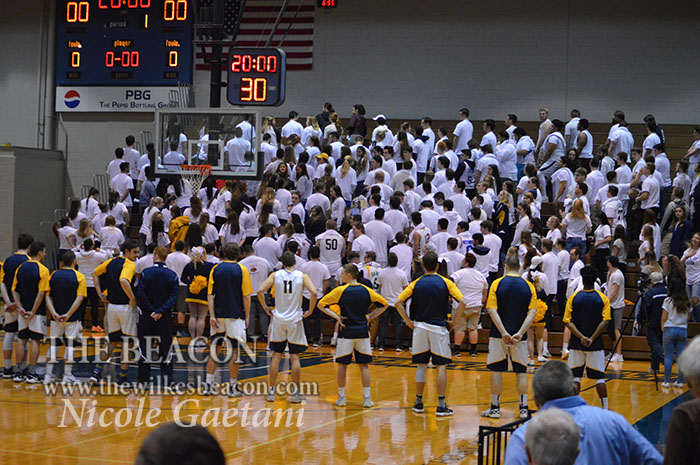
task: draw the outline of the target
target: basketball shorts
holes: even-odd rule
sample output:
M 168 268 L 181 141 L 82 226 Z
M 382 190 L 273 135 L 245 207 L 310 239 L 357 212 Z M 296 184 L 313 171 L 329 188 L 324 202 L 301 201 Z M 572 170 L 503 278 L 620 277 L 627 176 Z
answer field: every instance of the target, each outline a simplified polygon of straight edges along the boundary
M 137 337 L 137 324 L 139 316 L 139 309 L 126 304 L 115 304 L 109 303 L 107 307 L 106 314 L 107 325 L 110 342 L 120 342 L 123 336 Z
M 271 322 L 269 342 L 270 348 L 273 352 L 279 353 L 283 353 L 288 344 L 290 354 L 297 354 L 305 351 L 308 345 L 302 320 L 292 323 L 282 322 L 278 319 L 273 317 Z
M 418 364 L 427 364 L 430 360 L 435 365 L 448 365 L 451 361 L 450 337 L 448 329 L 445 327 L 433 325 L 421 322 L 416 322 L 413 330 L 412 341 L 412 362 Z
M 40 341 L 47 335 L 47 323 L 45 315 L 35 315 L 30 321 L 22 317 L 18 318 L 18 335 L 19 339 L 28 339 Z
M 513 345 L 506 345 L 501 338 L 490 338 L 489 343 L 487 361 L 487 368 L 492 371 L 501 372 L 507 371 L 509 357 L 512 364 L 513 372 L 518 373 L 525 373 L 527 368 L 528 352 L 527 345 L 527 341 L 520 341 Z
M 355 364 L 367 364 L 372 362 L 370 338 L 338 338 L 336 348 L 335 357 L 335 361 L 340 364 L 348 365 L 352 363 L 354 354 Z
M 569 357 L 567 364 L 571 368 L 574 378 L 580 379 L 583 375 L 584 369 L 585 367 L 587 378 L 596 380 L 605 378 L 605 358 L 603 350 L 592 351 L 570 350 Z
M 16 333 L 18 330 L 18 312 L 15 311 L 11 312 L 5 311 L 3 319 L 3 327 L 4 331 L 12 333 Z
M 80 321 L 58 322 L 53 319 L 50 323 L 50 338 L 57 338 L 64 337 L 70 340 L 77 340 L 81 338 L 82 325 Z
M 455 331 L 459 331 L 463 332 L 467 330 L 477 330 L 480 315 L 481 307 L 473 307 L 469 308 L 466 308 L 464 312 L 464 319 L 462 319 L 459 325 L 455 326 Z
M 217 318 L 218 328 L 212 328 L 213 333 L 211 337 L 213 342 L 221 343 L 224 337 L 230 340 L 234 348 L 241 344 L 245 343 L 246 339 L 246 328 L 244 319 L 232 318 Z

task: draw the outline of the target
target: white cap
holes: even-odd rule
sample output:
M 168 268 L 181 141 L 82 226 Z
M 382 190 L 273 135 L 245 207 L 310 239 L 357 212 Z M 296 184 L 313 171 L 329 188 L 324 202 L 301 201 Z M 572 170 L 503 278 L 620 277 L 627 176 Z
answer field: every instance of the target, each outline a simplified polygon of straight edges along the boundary
M 540 256 L 534 256 L 531 261 L 530 270 L 533 270 L 543 263 L 543 258 Z
M 372 119 L 375 121 L 376 121 L 380 118 L 382 118 L 386 119 L 386 118 L 383 114 L 379 114 L 377 115 Z

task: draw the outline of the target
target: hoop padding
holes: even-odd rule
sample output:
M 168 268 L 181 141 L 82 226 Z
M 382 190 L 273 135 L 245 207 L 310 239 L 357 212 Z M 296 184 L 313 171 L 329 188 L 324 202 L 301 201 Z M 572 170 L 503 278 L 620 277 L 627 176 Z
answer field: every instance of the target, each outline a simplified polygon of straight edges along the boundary
M 180 165 L 180 175 L 183 181 L 186 193 L 190 195 L 197 195 L 199 192 L 204 181 L 211 173 L 211 165 Z

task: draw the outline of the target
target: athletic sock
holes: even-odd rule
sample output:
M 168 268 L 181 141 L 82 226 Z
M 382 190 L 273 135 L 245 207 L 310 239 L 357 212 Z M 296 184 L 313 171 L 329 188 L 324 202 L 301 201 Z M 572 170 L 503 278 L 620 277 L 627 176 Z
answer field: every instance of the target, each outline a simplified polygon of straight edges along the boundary
M 215 374 L 211 373 L 213 374 L 206 374 L 206 384 L 210 385 L 214 384 L 214 382 Z
M 46 374 L 51 375 L 52 375 L 54 369 L 54 365 L 56 364 L 51 363 L 47 363 L 46 366 Z
M 445 396 L 438 396 L 438 406 L 444 408 L 446 408 L 446 403 Z
M 601 398 L 601 405 L 603 409 L 608 410 L 609 410 L 608 399 L 607 397 L 603 397 L 605 398 Z
M 339 387 L 338 390 L 338 396 L 344 398 L 345 396 L 345 388 L 343 387 L 344 388 Z
M 500 406 L 500 395 L 493 395 L 492 393 L 491 398 L 491 406 L 494 407 L 499 408 Z
M 28 373 L 32 375 L 36 375 L 35 374 L 36 367 L 33 365 L 28 365 Z
M 363 395 L 366 399 L 367 398 L 371 397 L 371 388 L 369 387 L 363 387 Z
M 72 373 L 73 364 L 66 363 L 65 365 L 64 363 L 64 376 L 69 375 L 73 374 Z
M 548 342 L 544 341 L 543 342 L 543 352 L 548 352 Z
M 523 408 L 527 408 L 528 404 L 528 394 L 524 394 L 519 396 L 520 400 L 520 406 Z
M 11 359 L 7 359 L 4 361 L 4 365 L 6 370 L 10 370 L 12 367 L 12 363 Z
M 562 345 L 562 349 L 563 351 L 568 350 L 568 345 L 570 344 L 566 343 L 563 343 Z
M 20 371 L 24 371 L 27 370 L 28 365 L 26 361 L 24 361 L 20 363 L 19 366 Z

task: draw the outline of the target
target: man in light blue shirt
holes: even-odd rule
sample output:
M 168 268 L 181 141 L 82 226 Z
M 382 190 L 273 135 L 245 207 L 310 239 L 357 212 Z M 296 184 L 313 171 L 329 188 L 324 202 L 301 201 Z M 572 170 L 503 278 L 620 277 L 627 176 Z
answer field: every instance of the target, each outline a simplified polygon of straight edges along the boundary
M 535 401 L 540 411 L 555 407 L 569 413 L 581 430 L 580 453 L 574 465 L 583 465 L 593 463 L 609 465 L 662 465 L 663 458 L 653 445 L 648 441 L 623 417 L 616 413 L 596 407 L 590 406 L 579 396 L 574 395 L 573 373 L 563 361 L 550 361 L 536 371 L 532 380 Z M 514 432 L 507 445 L 505 463 L 509 465 L 528 465 L 528 459 L 525 449 L 525 436 L 529 420 Z

